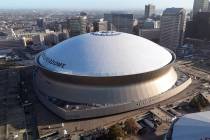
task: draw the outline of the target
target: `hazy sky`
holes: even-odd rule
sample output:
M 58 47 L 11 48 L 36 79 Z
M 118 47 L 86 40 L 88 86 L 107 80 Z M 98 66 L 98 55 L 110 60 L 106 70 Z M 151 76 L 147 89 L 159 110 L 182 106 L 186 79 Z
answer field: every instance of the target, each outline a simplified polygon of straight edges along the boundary
M 117 9 L 115 10 L 121 9 L 119 10 L 128 9 L 143 9 L 145 4 L 151 3 L 156 5 L 157 9 L 161 9 L 169 7 L 183 7 L 189 9 L 191 9 L 193 5 L 193 0 L 0 0 L 0 8 L 8 9 L 9 8 L 38 8 L 45 9 L 43 8 L 51 9 L 55 8 L 60 9 Z

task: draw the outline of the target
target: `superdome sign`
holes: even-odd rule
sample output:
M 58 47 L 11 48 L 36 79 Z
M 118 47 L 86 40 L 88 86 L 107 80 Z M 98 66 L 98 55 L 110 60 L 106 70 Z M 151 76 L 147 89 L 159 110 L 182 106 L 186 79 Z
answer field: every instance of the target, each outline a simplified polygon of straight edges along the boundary
M 62 68 L 64 68 L 64 66 L 67 65 L 63 63 L 50 58 L 44 53 L 46 52 L 43 52 L 40 56 L 44 61 L 52 65 Z

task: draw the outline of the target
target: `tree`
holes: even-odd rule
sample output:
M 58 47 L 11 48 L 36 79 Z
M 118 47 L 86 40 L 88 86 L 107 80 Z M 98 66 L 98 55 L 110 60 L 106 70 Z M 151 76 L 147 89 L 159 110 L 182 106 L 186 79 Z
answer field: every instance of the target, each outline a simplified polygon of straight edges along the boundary
M 136 134 L 138 131 L 138 127 L 136 122 L 132 117 L 131 119 L 127 119 L 124 124 L 125 126 L 125 128 L 124 128 L 127 133 L 130 134 Z
M 195 108 L 199 111 L 203 110 L 201 109 L 209 105 L 209 102 L 200 94 L 196 96 L 190 101 L 189 105 Z
M 116 140 L 120 137 L 124 137 L 125 135 L 125 134 L 122 128 L 119 124 L 118 124 L 111 126 L 109 129 L 108 135 L 110 140 Z

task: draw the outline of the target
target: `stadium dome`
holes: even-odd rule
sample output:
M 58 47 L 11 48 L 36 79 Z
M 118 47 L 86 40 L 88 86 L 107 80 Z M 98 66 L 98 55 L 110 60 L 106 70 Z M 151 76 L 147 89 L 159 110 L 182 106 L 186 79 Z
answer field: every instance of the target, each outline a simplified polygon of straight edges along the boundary
M 48 70 L 60 73 L 73 75 L 97 77 L 116 76 L 129 75 L 150 72 L 159 69 L 163 67 L 171 62 L 173 56 L 169 51 L 162 47 L 146 39 L 136 36 L 130 34 L 122 33 L 89 33 L 65 41 L 46 51 L 42 53 L 40 58 L 38 60 L 39 64 L 44 68 Z
M 202 112 L 187 114 L 179 118 L 173 122 L 171 128 L 170 128 L 168 133 L 166 136 L 166 140 L 205 140 L 210 138 L 210 132 L 209 134 L 210 126 L 210 111 L 205 111 L 207 112 Z
M 167 91 L 176 87 L 176 83 L 178 78 L 177 74 L 173 67 L 175 59 L 174 53 L 148 40 L 141 37 L 125 33 L 108 31 L 110 32 L 97 32 L 85 34 L 71 38 L 65 41 L 60 43 L 55 46 L 44 51 L 37 55 L 36 60 L 37 66 L 38 68 L 34 76 L 34 86 L 38 96 L 42 103 L 44 104 L 56 114 L 65 119 L 79 119 L 104 116 L 134 110 L 166 99 L 176 94 Z

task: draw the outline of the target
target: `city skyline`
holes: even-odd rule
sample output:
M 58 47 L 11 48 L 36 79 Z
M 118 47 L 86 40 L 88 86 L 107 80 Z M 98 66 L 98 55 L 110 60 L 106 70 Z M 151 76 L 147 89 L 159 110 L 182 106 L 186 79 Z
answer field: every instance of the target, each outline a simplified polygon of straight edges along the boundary
M 78 140 L 82 139 L 115 140 L 119 139 L 126 140 L 134 139 L 149 140 L 175 140 L 206 140 L 210 138 L 208 131 L 210 127 L 210 92 L 210 0 L 77 0 L 0 0 L 0 104 L 0 140 L 43 139 Z
M 59 9 L 80 10 L 84 9 L 88 10 L 95 9 L 104 9 L 114 10 L 135 9 L 139 9 L 143 10 L 145 5 L 150 3 L 156 5 L 157 9 L 162 9 L 172 7 L 180 7 L 188 9 L 192 9 L 194 0 L 184 0 L 186 1 L 180 0 L 140 0 L 142 1 L 136 0 L 131 0 L 133 1 L 126 0 L 120 1 L 122 0 L 99 0 L 101 1 L 95 0 L 87 0 L 89 1 L 79 0 L 75 1 L 71 0 L 61 0 L 57 1 L 53 0 L 15 0 L 8 0 L 6 1 L 0 0 L 1 2 L 0 9 Z

